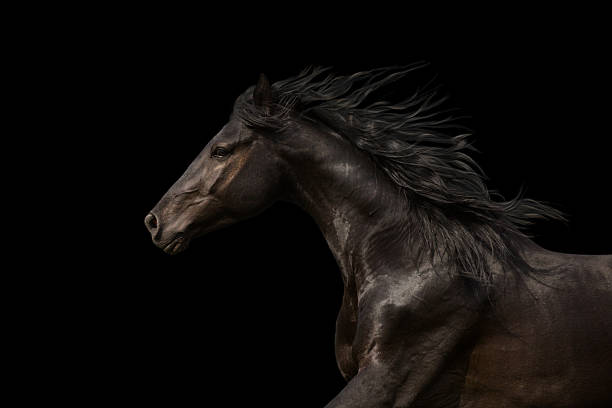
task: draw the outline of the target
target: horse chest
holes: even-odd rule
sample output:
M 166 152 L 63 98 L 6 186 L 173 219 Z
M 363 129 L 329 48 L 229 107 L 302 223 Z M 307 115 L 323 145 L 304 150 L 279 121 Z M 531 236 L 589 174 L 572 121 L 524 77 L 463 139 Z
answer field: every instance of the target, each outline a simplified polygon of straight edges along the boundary
M 356 330 L 357 324 L 357 310 L 356 299 L 350 287 L 346 287 L 344 293 L 342 304 L 337 318 L 336 327 L 335 352 L 338 366 L 344 378 L 348 381 L 358 373 L 358 363 L 354 356 L 352 345 Z

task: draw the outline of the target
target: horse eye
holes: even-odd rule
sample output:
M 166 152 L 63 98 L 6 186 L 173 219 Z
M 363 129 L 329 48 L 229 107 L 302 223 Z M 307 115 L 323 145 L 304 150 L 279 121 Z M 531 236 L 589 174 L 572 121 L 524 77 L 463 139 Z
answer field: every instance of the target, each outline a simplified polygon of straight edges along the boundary
M 212 155 L 212 157 L 221 158 L 228 156 L 231 152 L 229 149 L 222 147 L 217 147 L 213 150 Z

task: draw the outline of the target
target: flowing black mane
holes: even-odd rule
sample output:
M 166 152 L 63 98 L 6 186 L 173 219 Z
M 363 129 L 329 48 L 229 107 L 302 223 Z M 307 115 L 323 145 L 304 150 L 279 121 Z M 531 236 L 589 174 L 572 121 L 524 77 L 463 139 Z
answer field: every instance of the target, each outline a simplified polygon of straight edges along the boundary
M 560 212 L 540 202 L 518 196 L 507 202 L 486 187 L 483 172 L 466 152 L 472 149 L 467 140 L 468 136 L 441 107 L 444 98 L 438 97 L 438 89 L 428 85 L 399 103 L 393 103 L 382 100 L 370 101 L 375 92 L 425 64 L 419 63 L 400 68 L 381 68 L 346 76 L 332 76 L 327 68 L 308 68 L 297 76 L 273 84 L 274 102 L 271 108 L 264 110 L 256 106 L 247 98 L 252 92 L 248 91 L 237 101 L 236 112 L 248 126 L 279 133 L 285 130 L 296 117 L 324 124 L 346 138 L 370 157 L 408 199 L 410 207 L 403 232 L 420 250 L 421 258 L 431 260 L 437 257 L 447 260 L 451 272 L 463 275 L 485 286 L 491 285 L 492 274 L 487 260 L 491 255 L 504 266 L 525 271 L 531 270 L 521 257 L 521 246 L 527 236 L 521 231 L 535 220 L 544 218 L 564 219 Z

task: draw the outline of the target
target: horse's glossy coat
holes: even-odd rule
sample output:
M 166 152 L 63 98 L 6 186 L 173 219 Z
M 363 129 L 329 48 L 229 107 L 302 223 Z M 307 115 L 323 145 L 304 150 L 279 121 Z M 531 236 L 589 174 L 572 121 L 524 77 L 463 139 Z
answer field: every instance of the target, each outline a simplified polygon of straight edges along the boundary
M 342 128 L 308 116 L 307 109 L 300 110 L 299 101 L 307 89 L 295 89 L 296 104 L 279 101 L 274 88 L 262 76 L 256 88 L 241 96 L 229 123 L 216 135 L 144 220 L 156 244 L 170 254 L 185 249 L 191 238 L 257 214 L 278 199 L 297 203 L 315 219 L 339 265 L 345 289 L 337 324 L 336 353 L 339 367 L 348 384 L 326 407 L 604 407 L 612 396 L 612 256 L 563 255 L 542 249 L 512 228 L 495 203 L 470 207 L 480 186 L 469 180 L 465 185 L 466 196 L 451 204 L 456 193 L 435 160 L 423 172 L 440 191 L 397 186 L 400 176 L 379 165 L 378 160 L 340 132 Z M 481 237 L 498 240 L 489 244 L 491 249 L 465 254 L 466 239 L 484 247 Z M 471 177 L 470 170 L 458 164 L 456 178 Z M 546 213 L 545 206 L 524 202 L 537 215 Z M 495 228 L 482 233 L 488 216 Z M 457 226 L 445 229 L 434 225 L 449 221 Z M 521 205 L 519 201 L 506 207 L 509 214 Z M 431 216 L 429 229 L 419 223 Z M 350 126 L 352 118 L 345 115 L 343 126 Z M 485 273 L 472 274 L 471 264 Z M 438 236 L 439 242 L 420 242 Z M 483 203 L 490 199 L 482 192 Z

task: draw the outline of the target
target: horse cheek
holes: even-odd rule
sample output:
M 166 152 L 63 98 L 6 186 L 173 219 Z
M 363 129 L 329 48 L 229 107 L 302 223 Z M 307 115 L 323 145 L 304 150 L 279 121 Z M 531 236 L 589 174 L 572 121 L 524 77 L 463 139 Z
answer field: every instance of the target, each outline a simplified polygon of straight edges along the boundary
M 247 161 L 234 176 L 228 192 L 229 196 L 227 202 L 231 204 L 231 209 L 241 217 L 249 217 L 257 214 L 264 210 L 275 201 L 278 195 L 278 175 L 271 171 L 269 167 L 255 165 Z

